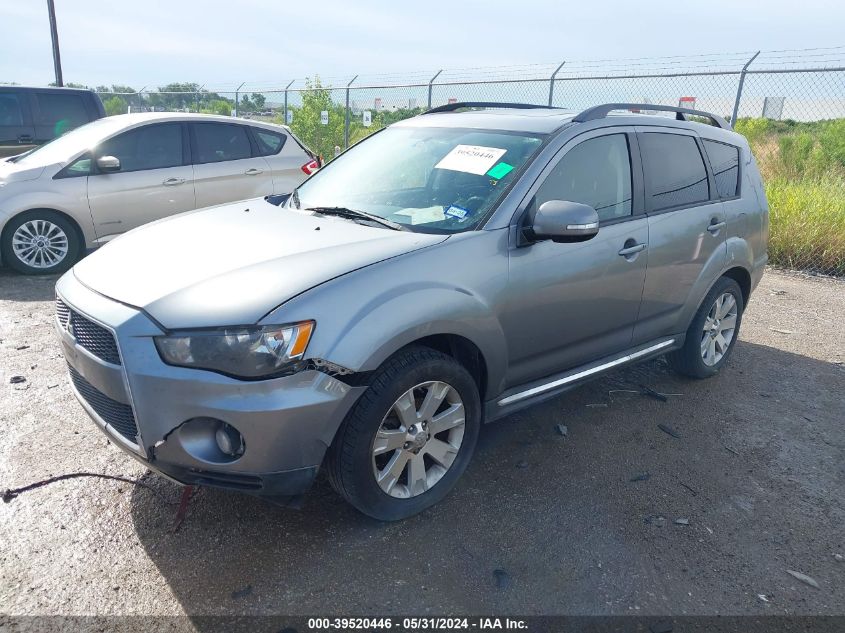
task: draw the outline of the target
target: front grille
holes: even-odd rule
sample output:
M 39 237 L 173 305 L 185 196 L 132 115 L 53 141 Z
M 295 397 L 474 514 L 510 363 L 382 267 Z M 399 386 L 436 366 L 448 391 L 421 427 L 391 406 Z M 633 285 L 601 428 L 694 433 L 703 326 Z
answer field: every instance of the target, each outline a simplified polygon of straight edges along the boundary
M 121 362 L 114 335 L 107 329 L 81 315 L 67 306 L 61 299 L 56 298 L 56 310 L 58 319 L 61 326 L 73 335 L 79 345 L 90 352 L 95 356 L 106 362 L 119 366 Z
M 92 385 L 70 365 L 68 365 L 70 376 L 75 388 L 92 409 L 109 425 L 122 436 L 134 444 L 137 440 L 137 427 L 133 411 L 131 406 L 118 402 L 105 395 Z

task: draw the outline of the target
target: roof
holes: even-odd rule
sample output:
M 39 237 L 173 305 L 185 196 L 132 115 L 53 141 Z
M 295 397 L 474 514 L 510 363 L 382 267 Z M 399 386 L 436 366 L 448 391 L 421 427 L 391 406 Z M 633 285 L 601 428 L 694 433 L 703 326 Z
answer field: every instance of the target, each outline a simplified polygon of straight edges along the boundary
M 108 117 L 108 119 L 121 123 L 127 126 L 153 121 L 164 122 L 192 121 L 247 124 L 254 126 L 277 130 L 281 128 L 288 129 L 286 125 L 268 123 L 251 119 L 245 119 L 231 116 L 193 113 L 167 112 L 137 112 Z
M 570 122 L 577 113 L 559 108 L 540 108 L 532 109 L 500 108 L 481 110 L 470 110 L 459 112 L 437 112 L 419 116 L 396 123 L 397 126 L 421 127 L 444 127 L 494 129 L 518 132 L 546 134 L 552 133 L 563 125 Z

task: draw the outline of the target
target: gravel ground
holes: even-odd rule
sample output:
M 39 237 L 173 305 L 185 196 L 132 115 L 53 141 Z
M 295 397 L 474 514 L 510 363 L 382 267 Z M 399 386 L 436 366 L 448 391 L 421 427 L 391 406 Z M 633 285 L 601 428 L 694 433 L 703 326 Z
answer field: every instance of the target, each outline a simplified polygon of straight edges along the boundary
M 181 530 L 171 531 L 181 488 L 152 474 L 109 443 L 82 411 L 69 390 L 52 324 L 53 279 L 0 274 L 0 489 L 17 487 L 53 475 L 83 470 L 141 479 L 155 490 L 101 479 L 77 479 L 34 490 L 0 506 L 0 614 L 324 614 L 425 613 L 614 614 L 845 614 L 845 365 L 845 283 L 768 272 L 751 301 L 736 351 L 723 373 L 707 381 L 689 381 L 672 374 L 661 360 L 626 369 L 483 429 L 476 457 L 454 492 L 438 506 L 399 524 L 379 524 L 353 511 L 320 480 L 300 511 L 280 508 L 246 496 L 209 489 L 197 492 Z M 642 384 L 669 395 L 668 403 L 633 392 Z M 799 571 L 816 579 L 816 589 L 786 572 Z M 569 427 L 565 438 L 554 431 L 559 422 Z M 11 375 L 24 375 L 26 383 L 10 384 Z

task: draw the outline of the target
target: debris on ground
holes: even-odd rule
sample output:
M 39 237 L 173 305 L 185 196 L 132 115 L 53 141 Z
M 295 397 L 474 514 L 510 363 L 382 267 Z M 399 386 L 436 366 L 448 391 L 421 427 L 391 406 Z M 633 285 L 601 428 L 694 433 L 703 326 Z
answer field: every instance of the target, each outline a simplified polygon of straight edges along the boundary
M 493 573 L 496 583 L 497 588 L 502 589 L 507 589 L 510 585 L 511 579 L 508 573 L 503 569 L 495 569 Z
M 559 435 L 566 437 L 568 432 L 568 429 L 566 425 L 561 424 L 557 424 L 554 428 Z
M 644 521 L 646 524 L 655 525 L 658 527 L 663 527 L 666 523 L 667 520 L 665 516 L 661 515 L 650 515 L 646 517 L 645 516 Z
M 18 384 L 26 382 L 26 377 L 21 375 L 14 375 L 10 377 L 9 382 L 11 384 Z
M 817 589 L 820 589 L 820 587 L 816 580 L 809 576 L 800 572 L 795 571 L 791 570 L 786 570 L 786 572 L 798 580 L 808 585 Z
M 727 445 L 723 445 L 724 448 L 728 451 L 738 456 L 740 456 L 740 454 L 738 451 Z
M 775 328 L 770 328 L 772 331 L 777 333 L 790 335 L 788 334 L 794 334 L 795 332 L 791 330 Z
M 682 482 L 679 482 L 681 486 L 687 489 L 693 496 L 697 496 L 697 494 L 698 494 L 696 490 L 690 486 Z
M 592 403 L 585 406 L 590 407 L 597 407 L 604 408 L 608 407 L 608 404 L 604 403 Z
M 21 494 L 57 482 L 77 478 L 99 478 L 132 484 L 149 490 L 167 502 L 170 503 L 157 489 L 141 481 L 129 479 L 124 477 L 99 473 L 83 472 L 74 472 L 37 481 L 27 485 L 13 489 L 5 489 L 2 493 L 2 499 L 4 503 L 8 503 Z
M 675 430 L 668 426 L 660 423 L 656 426 L 665 433 L 676 439 L 680 439 L 681 437 Z
M 252 585 L 250 584 L 243 589 L 234 591 L 231 593 L 231 597 L 233 600 L 243 598 L 248 596 L 252 594 L 253 590 Z
M 674 522 L 676 525 L 687 526 L 689 525 L 689 519 L 685 518 L 676 518 Z
M 519 461 L 516 465 L 517 468 L 522 469 L 527 468 L 529 465 L 527 461 L 521 460 L 523 461 Z
M 766 603 L 769 603 L 770 601 L 769 597 L 764 594 L 758 594 L 757 597 L 762 601 Z
M 841 562 L 845 561 L 845 556 L 844 558 L 842 554 L 837 553 L 835 555 L 834 553 L 834 558 L 837 562 Z
M 172 531 L 175 533 L 179 530 L 187 514 L 188 506 L 195 490 L 195 486 L 187 485 L 184 489 L 181 496 Z
M 649 629 L 651 633 L 673 633 L 673 624 L 669 621 L 660 621 L 650 625 Z
M 630 482 L 633 482 L 646 481 L 650 479 L 650 474 L 647 472 L 645 472 L 640 474 L 636 475 L 629 479 Z
M 777 296 L 782 296 L 787 294 L 787 291 L 780 289 L 774 289 L 770 291 L 770 294 Z
M 28 345 L 22 345 L 15 348 L 18 351 L 29 349 L 30 346 Z
M 667 402 L 668 400 L 667 396 L 645 385 L 640 385 L 641 393 L 643 394 L 663 402 Z

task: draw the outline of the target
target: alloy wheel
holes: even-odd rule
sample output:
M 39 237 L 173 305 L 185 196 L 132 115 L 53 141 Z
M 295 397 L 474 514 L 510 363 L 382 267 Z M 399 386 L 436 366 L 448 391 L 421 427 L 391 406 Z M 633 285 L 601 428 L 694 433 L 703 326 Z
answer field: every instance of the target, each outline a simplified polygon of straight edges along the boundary
M 69 240 L 64 230 L 56 224 L 47 220 L 29 220 L 20 225 L 12 236 L 12 246 L 15 256 L 22 262 L 30 267 L 40 269 L 51 268 L 60 264 L 68 256 L 69 248 Z
M 737 302 L 733 294 L 726 292 L 717 297 L 710 310 L 704 322 L 701 342 L 701 353 L 704 364 L 711 367 L 719 363 L 727 352 L 733 340 L 735 334 L 738 312 Z

